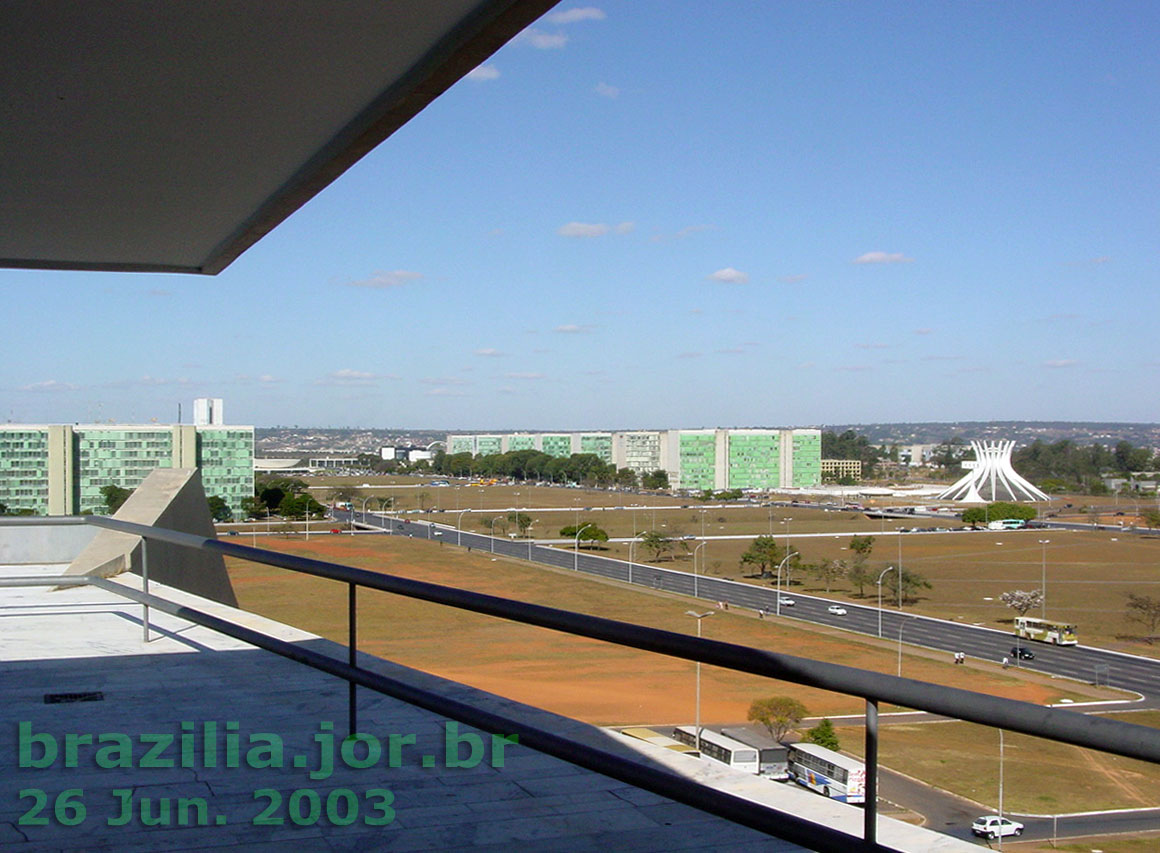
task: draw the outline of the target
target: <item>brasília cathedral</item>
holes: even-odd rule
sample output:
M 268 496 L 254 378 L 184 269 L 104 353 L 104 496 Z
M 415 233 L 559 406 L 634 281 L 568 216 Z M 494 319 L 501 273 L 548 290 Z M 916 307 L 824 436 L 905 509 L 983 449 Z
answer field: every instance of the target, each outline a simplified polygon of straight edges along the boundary
M 962 462 L 962 467 L 969 470 L 967 474 L 937 497 L 941 500 L 955 500 L 967 502 L 1018 501 L 1050 501 L 1049 496 L 1034 486 L 1014 470 L 1011 459 L 1015 441 L 972 441 L 971 445 L 976 459 Z

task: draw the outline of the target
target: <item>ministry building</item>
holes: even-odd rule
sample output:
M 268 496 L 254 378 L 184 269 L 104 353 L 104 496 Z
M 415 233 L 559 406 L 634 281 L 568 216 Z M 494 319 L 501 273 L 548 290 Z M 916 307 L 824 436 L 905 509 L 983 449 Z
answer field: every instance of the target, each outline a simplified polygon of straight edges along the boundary
M 587 452 L 616 467 L 630 469 L 640 476 L 658 470 L 665 470 L 674 489 L 703 490 L 800 488 L 815 486 L 821 482 L 821 431 L 816 429 L 681 429 L 652 431 L 482 434 L 455 434 L 447 436 L 447 454 L 490 455 L 520 450 L 536 450 L 558 458 Z

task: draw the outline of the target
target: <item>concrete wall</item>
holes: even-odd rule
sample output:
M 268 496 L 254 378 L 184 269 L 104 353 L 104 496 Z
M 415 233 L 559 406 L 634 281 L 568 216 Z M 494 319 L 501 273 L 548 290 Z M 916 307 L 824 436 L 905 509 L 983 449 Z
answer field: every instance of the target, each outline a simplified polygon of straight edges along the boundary
M 84 525 L 38 526 L 8 526 L 0 526 L 0 564 L 7 565 L 60 563 L 71 563 L 92 541 L 98 532 L 97 528 Z

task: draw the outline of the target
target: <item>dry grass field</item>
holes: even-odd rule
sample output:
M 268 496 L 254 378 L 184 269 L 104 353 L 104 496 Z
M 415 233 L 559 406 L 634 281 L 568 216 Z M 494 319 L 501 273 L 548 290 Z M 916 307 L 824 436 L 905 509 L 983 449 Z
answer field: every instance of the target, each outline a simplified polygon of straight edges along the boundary
M 598 724 L 688 722 L 694 714 L 694 664 L 366 590 L 360 594 L 360 646 L 371 653 Z M 271 537 L 261 544 L 279 550 L 686 633 L 695 632 L 688 599 L 599 582 L 480 553 L 401 537 L 320 535 L 311 539 Z M 230 560 L 230 572 L 242 607 L 344 642 L 346 589 L 343 585 L 276 569 Z M 895 648 L 891 643 L 857 638 L 844 632 L 785 626 L 741 612 L 719 612 L 704 624 L 705 636 L 746 645 L 887 672 L 895 671 Z M 775 694 L 796 695 L 817 715 L 860 713 L 859 700 L 704 666 L 702 712 L 704 720 L 723 723 L 743 720 L 752 699 Z M 938 654 L 908 653 L 904 668 L 910 677 L 981 690 L 1038 703 L 1093 695 L 1084 686 L 1018 678 L 997 668 L 957 668 Z

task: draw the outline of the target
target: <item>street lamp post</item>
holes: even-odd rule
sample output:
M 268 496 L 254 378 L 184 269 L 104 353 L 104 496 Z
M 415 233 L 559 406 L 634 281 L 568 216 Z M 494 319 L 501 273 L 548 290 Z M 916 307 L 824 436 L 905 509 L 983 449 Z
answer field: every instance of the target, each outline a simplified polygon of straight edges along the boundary
M 881 572 L 877 580 L 876 584 L 878 588 L 878 637 L 882 638 L 882 585 L 883 577 L 889 572 L 895 569 L 892 565 Z
M 898 637 L 897 675 L 901 678 L 902 660 L 902 639 L 903 633 L 906 623 L 900 618 Z
M 1049 544 L 1051 540 L 1047 539 L 1038 540 L 1041 545 L 1041 613 L 1042 618 L 1046 618 L 1046 544 Z
M 578 571 L 578 544 L 581 533 L 586 529 L 594 525 L 591 523 L 587 523 L 578 529 L 575 536 L 574 555 L 574 571 Z
M 782 569 L 791 556 L 797 555 L 795 553 L 787 551 L 786 555 L 778 565 L 776 579 L 776 615 L 780 616 L 781 599 L 780 586 L 782 573 Z
M 470 509 L 459 510 L 457 517 L 457 546 L 461 546 L 462 542 L 461 535 L 461 520 L 463 514 L 470 511 Z
M 697 553 L 705 546 L 706 542 L 702 542 L 694 548 L 693 557 L 694 579 L 694 598 L 699 597 L 697 563 Z M 702 569 L 703 567 L 703 561 L 702 563 Z
M 495 547 L 494 549 L 495 539 L 495 535 L 494 524 L 495 520 L 504 518 L 503 514 L 496 516 L 492 519 L 491 528 L 490 542 L 491 548 L 491 553 L 495 554 Z
M 369 496 L 362 499 L 362 504 L 363 524 L 366 525 L 367 521 L 367 512 L 366 507 L 369 500 L 376 499 L 374 496 Z M 354 532 L 354 520 L 353 503 L 352 506 L 351 512 L 352 520 L 352 536 Z
M 628 584 L 632 584 L 633 552 L 635 545 L 639 542 L 641 537 L 636 535 L 634 530 L 634 539 L 630 541 L 629 546 L 628 575 Z
M 701 734 L 700 716 L 701 678 L 701 663 L 697 661 L 696 666 L 695 723 L 695 747 L 699 753 L 701 746 L 700 742 Z M 686 615 L 693 617 L 697 620 L 697 636 L 700 640 L 702 636 L 702 620 L 713 615 L 712 611 L 701 613 L 691 610 L 686 612 Z

